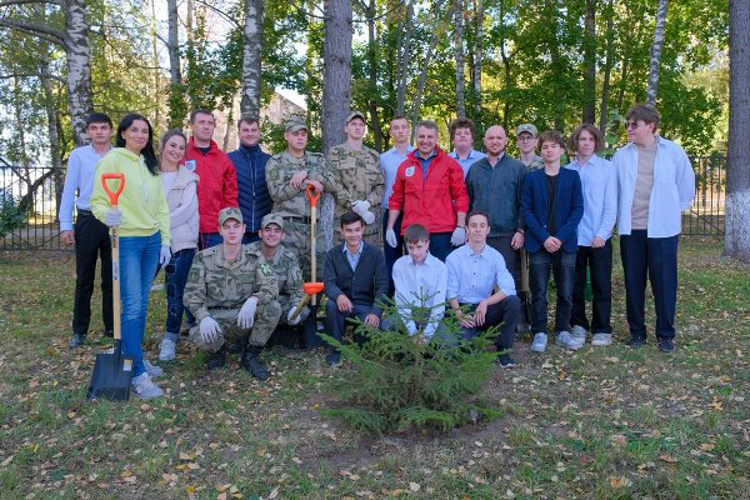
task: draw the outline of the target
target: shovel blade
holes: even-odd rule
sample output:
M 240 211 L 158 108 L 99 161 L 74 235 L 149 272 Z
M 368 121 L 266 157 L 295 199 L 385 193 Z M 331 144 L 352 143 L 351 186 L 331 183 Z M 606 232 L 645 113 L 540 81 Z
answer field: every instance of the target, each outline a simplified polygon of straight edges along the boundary
M 120 352 L 120 342 L 116 340 L 113 354 L 103 353 L 97 354 L 91 381 L 87 393 L 87 400 L 104 399 L 108 399 L 114 401 L 125 401 L 129 399 L 131 383 L 133 362 L 132 358 L 123 356 Z

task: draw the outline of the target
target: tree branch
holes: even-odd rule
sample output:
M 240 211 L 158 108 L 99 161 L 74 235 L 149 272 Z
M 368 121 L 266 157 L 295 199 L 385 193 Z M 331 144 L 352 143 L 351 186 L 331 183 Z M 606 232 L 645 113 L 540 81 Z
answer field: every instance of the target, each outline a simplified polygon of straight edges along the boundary
M 0 19 L 0 27 L 4 27 L 21 31 L 34 35 L 66 48 L 65 38 L 63 33 L 61 31 L 50 28 L 46 26 L 18 21 L 5 19 Z
M 61 0 L 5 0 L 0 2 L 0 7 L 16 5 L 33 4 L 37 3 L 44 4 L 54 4 L 59 6 L 63 6 Z
M 228 14 L 220 9 L 210 4 L 203 0 L 193 0 L 197 3 L 207 7 L 221 16 L 226 20 L 233 24 L 236 28 L 243 29 L 245 25 L 237 21 Z

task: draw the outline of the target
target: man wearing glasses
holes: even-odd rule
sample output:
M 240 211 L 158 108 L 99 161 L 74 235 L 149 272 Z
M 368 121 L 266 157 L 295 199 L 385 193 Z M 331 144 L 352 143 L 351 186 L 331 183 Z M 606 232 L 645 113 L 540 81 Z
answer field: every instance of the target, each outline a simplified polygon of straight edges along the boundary
M 544 166 L 542 159 L 536 152 L 538 131 L 536 127 L 530 123 L 526 123 L 518 126 L 516 131 L 517 141 L 517 145 L 519 149 L 519 161 L 530 171 L 538 169 Z
M 677 250 L 681 225 L 681 213 L 690 207 L 695 193 L 695 176 L 690 162 L 684 150 L 675 143 L 656 134 L 661 116 L 654 107 L 647 105 L 634 105 L 626 115 L 626 124 L 630 143 L 617 151 L 612 160 L 616 168 L 619 191 L 617 222 L 625 281 L 627 314 L 631 338 L 627 344 L 634 348 L 642 347 L 646 341 L 646 328 L 644 318 L 646 279 L 650 280 L 655 302 L 656 322 L 655 332 L 660 350 L 667 353 L 674 351 L 676 297 L 677 289 Z

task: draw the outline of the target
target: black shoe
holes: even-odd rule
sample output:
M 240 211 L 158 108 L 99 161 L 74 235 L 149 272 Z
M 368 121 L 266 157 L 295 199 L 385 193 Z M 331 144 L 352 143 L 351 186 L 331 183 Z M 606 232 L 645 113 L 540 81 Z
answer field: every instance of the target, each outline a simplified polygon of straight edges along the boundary
M 242 366 L 246 370 L 255 378 L 261 381 L 265 381 L 270 377 L 270 373 L 259 361 L 258 357 L 263 348 L 258 346 L 248 345 L 245 350 L 241 362 Z
M 630 340 L 627 343 L 628 346 L 635 349 L 643 347 L 646 343 L 646 339 L 645 337 L 635 336 L 631 336 Z
M 332 352 L 326 357 L 326 361 L 327 365 L 332 367 L 340 363 L 341 355 L 339 352 Z
M 69 342 L 69 348 L 74 349 L 84 344 L 86 338 L 86 334 L 74 334 L 70 341 Z
M 236 341 L 230 344 L 227 349 L 227 353 L 232 355 L 241 353 L 246 349 L 248 342 L 248 338 L 243 338 Z
M 674 344 L 672 339 L 669 339 L 663 338 L 659 340 L 659 347 L 658 345 L 659 350 L 665 353 L 670 353 L 674 352 L 675 348 Z
M 211 355 L 206 362 L 206 365 L 209 370 L 213 370 L 221 368 L 225 366 L 226 362 L 226 350 L 223 345 L 219 350 L 212 354 Z
M 114 334 L 112 330 L 105 330 L 103 334 L 104 337 L 109 338 L 113 338 Z
M 516 364 L 515 362 L 510 356 L 506 354 L 502 354 L 497 357 L 495 362 L 500 366 L 503 368 L 511 368 L 517 365 Z

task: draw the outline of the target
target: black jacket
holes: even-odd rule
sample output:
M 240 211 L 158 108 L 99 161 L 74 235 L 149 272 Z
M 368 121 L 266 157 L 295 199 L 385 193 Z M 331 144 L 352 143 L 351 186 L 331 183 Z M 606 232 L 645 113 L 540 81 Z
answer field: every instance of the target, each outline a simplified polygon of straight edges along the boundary
M 324 277 L 325 288 L 324 292 L 330 300 L 336 300 L 341 293 L 351 300 L 353 304 L 373 307 L 371 312 L 379 317 L 382 313 L 382 308 L 375 301 L 381 301 L 386 297 L 388 289 L 388 278 L 383 253 L 380 248 L 363 242 L 363 249 L 356 270 L 353 271 L 343 250 L 345 243 L 338 244 L 327 252 L 325 260 Z

